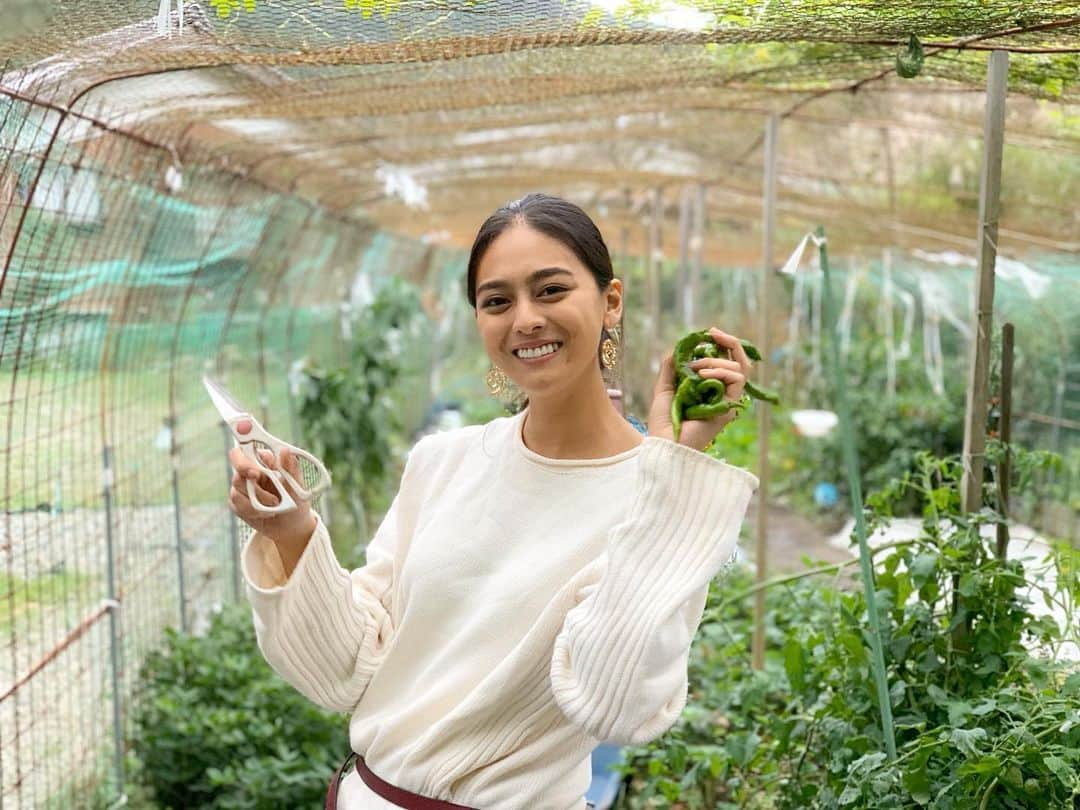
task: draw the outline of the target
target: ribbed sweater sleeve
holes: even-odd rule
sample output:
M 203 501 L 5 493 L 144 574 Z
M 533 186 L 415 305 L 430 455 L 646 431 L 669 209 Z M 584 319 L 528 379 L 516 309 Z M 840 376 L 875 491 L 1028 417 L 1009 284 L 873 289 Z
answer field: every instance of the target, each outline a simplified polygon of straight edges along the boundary
M 394 591 L 394 558 L 403 530 L 405 504 L 411 493 L 418 449 L 413 447 L 405 466 L 400 488 L 366 550 L 366 564 L 349 572 L 337 560 L 327 528 L 317 512 L 317 527 L 289 578 L 285 579 L 274 542 L 260 533 L 254 534 L 242 553 L 242 567 L 259 647 L 265 659 L 278 674 L 316 704 L 333 711 L 352 712 L 361 699 L 394 634 L 392 595 Z
M 665 438 L 646 437 L 639 452 L 636 495 L 627 517 L 609 530 L 603 565 L 597 566 L 596 580 L 580 588 L 575 606 L 568 611 L 555 642 L 549 676 L 556 701 L 567 718 L 596 738 L 622 744 L 641 744 L 660 736 L 673 725 L 685 705 L 688 690 L 687 671 L 690 646 L 703 613 L 710 581 L 732 556 L 748 505 L 760 482 L 752 473 Z

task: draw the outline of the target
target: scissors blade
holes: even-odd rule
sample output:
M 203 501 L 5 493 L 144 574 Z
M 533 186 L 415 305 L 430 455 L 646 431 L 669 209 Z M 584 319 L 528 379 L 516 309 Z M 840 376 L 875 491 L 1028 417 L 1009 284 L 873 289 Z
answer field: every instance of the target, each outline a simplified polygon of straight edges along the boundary
M 209 376 L 203 374 L 203 384 L 219 413 L 226 422 L 242 416 L 250 416 L 250 412 L 241 405 L 237 401 L 221 384 Z

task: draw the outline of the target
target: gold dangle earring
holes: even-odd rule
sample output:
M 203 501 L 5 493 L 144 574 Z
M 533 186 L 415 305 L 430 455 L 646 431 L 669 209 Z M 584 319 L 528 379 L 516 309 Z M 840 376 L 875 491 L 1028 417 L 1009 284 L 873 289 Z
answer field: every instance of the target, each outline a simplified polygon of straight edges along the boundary
M 509 380 L 503 371 L 493 364 L 485 376 L 486 385 L 489 392 L 494 398 L 501 398 L 505 393 L 509 385 Z
M 614 369 L 617 364 L 619 352 L 617 343 L 609 336 L 601 343 L 601 360 L 605 368 L 609 369 Z M 612 330 L 608 330 L 609 335 L 618 335 L 616 326 Z

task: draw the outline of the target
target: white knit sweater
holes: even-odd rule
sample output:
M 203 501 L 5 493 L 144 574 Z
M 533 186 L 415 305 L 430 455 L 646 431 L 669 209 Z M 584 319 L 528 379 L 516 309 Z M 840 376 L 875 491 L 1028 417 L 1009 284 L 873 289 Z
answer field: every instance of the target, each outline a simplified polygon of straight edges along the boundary
M 550 459 L 530 450 L 522 439 L 525 413 L 422 438 L 410 452 L 397 495 L 367 549 L 367 565 L 349 572 L 338 563 L 322 520 L 290 577 L 286 579 L 273 542 L 256 533 L 243 551 L 243 569 L 261 651 L 274 670 L 323 708 L 351 713 L 350 742 L 380 778 L 412 792 L 485 810 L 582 810 L 590 778 L 590 752 L 601 741 L 642 744 L 669 730 L 686 704 L 688 650 L 702 616 L 710 581 L 732 555 L 758 477 L 670 440 L 645 436 L 642 444 L 612 457 L 582 460 Z M 373 796 L 354 774 L 343 783 L 340 809 L 394 807 Z

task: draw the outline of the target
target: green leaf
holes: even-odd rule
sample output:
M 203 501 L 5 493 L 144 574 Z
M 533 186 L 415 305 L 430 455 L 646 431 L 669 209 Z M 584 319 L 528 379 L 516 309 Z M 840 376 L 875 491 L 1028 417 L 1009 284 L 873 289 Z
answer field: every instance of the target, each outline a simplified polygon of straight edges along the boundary
M 1080 672 L 1075 672 L 1066 678 L 1062 686 L 1062 694 L 1067 695 L 1080 694 Z
M 899 679 L 894 682 L 890 688 L 890 702 L 893 707 L 899 706 L 903 701 L 906 695 L 907 689 L 907 684 L 903 679 Z
M 953 729 L 949 737 L 950 742 L 954 745 L 967 756 L 972 757 L 978 755 L 977 743 L 987 738 L 987 733 L 985 729 L 979 728 L 972 729 Z
M 910 565 L 910 570 L 912 582 L 919 588 L 933 576 L 938 564 L 938 555 L 934 553 L 925 552 L 916 556 L 912 561 Z
M 785 670 L 793 688 L 801 693 L 805 688 L 806 656 L 802 644 L 795 638 L 791 636 L 785 644 L 783 650 Z
M 725 748 L 732 760 L 742 767 L 746 766 L 753 758 L 762 739 L 755 733 L 751 731 L 733 734 L 729 736 L 725 743 Z
M 861 794 L 861 790 L 855 786 L 847 786 L 841 794 L 838 801 L 839 805 L 844 806 L 852 804 L 860 798 Z
M 1057 756 L 1053 755 L 1044 756 L 1043 762 L 1052 773 L 1056 776 L 1063 786 L 1069 789 L 1080 787 L 1080 778 L 1075 770 L 1068 765 L 1064 760 Z
M 943 707 L 947 706 L 949 702 L 949 698 L 946 692 L 940 687 L 935 684 L 929 684 L 926 689 L 927 694 L 936 705 Z
M 962 775 L 996 774 L 1000 771 L 1002 763 L 998 757 L 994 755 L 987 755 L 965 762 L 957 771 Z
M 972 713 L 972 707 L 967 701 L 951 700 L 947 704 L 948 715 L 950 725 L 955 726 L 962 726 Z
M 929 750 L 924 750 L 915 756 L 911 766 L 904 770 L 902 777 L 902 785 L 916 804 L 927 805 L 931 799 L 931 781 L 926 768 L 926 764 L 930 755 Z

